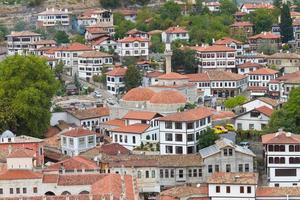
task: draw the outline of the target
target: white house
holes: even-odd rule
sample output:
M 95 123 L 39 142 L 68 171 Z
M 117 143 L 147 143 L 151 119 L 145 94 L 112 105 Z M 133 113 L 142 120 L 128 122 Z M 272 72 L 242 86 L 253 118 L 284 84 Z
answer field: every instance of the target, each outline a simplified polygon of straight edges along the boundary
M 122 119 L 126 120 L 125 121 L 125 125 L 117 128 L 113 129 L 110 134 L 114 141 L 114 142 L 118 143 L 131 150 L 137 147 L 141 146 L 141 144 L 151 143 L 155 144 L 159 142 L 159 125 L 158 118 L 162 116 L 158 113 L 154 112 L 142 111 L 129 111 Z
M 196 51 L 196 58 L 197 58 L 199 62 L 198 67 L 198 71 L 201 72 L 215 69 L 219 70 L 228 71 L 234 71 L 236 66 L 235 64 L 236 62 L 235 58 L 236 54 L 236 50 L 232 48 L 226 46 L 220 45 L 215 45 L 211 46 L 204 46 L 200 47 L 196 46 L 191 48 Z
M 269 121 L 273 111 L 273 109 L 266 106 L 263 106 L 255 108 L 254 109 L 247 112 L 245 112 L 235 117 L 235 128 L 236 126 L 238 130 L 255 130 L 262 131 L 267 125 Z
M 111 93 L 112 94 L 116 95 L 121 93 L 124 92 L 125 89 L 125 85 L 124 78 L 127 71 L 127 68 L 123 68 L 123 67 L 116 66 L 114 69 L 106 73 L 106 77 L 107 91 Z
M 300 169 L 299 165 L 300 161 L 300 139 L 299 135 L 280 130 L 276 133 L 268 134 L 262 136 L 262 142 L 264 146 L 264 156 L 265 164 L 267 172 L 267 176 L 269 185 L 274 187 L 284 187 L 299 186 L 300 182 Z
M 56 48 L 54 49 L 50 49 L 50 51 L 54 52 L 54 58 L 55 58 L 63 63 L 66 70 L 69 75 L 73 75 L 78 74 L 78 65 L 79 55 L 80 55 L 85 52 L 90 51 L 92 51 L 92 48 L 83 44 L 77 43 L 72 43 L 70 44 L 64 45 Z
M 214 173 L 207 181 L 208 185 L 209 197 L 213 200 L 230 200 L 234 199 L 245 200 L 255 200 L 255 192 L 257 187 L 258 181 L 258 174 L 254 173 L 231 173 L 217 172 L 219 173 Z
M 126 37 L 122 39 L 117 41 L 117 51 L 118 55 L 122 58 L 127 57 L 141 57 L 147 59 L 148 59 L 149 53 L 149 41 L 147 38 L 137 37 Z
M 177 27 L 171 27 L 166 30 L 161 34 L 162 38 L 162 42 L 167 43 L 171 43 L 176 40 L 180 40 L 189 41 L 189 34 L 187 30 L 183 27 L 175 26 Z
M 241 106 L 244 112 L 248 112 L 256 108 L 263 107 L 263 106 L 267 107 L 271 109 L 279 109 L 282 105 L 283 102 L 279 101 L 278 100 L 267 97 L 260 97 L 255 99 L 254 99 L 243 104 Z
M 272 9 L 275 7 L 272 4 L 268 3 L 244 3 L 246 4 L 242 4 L 240 8 L 240 11 L 248 14 L 258 9 Z
M 100 9 L 89 9 L 91 10 L 87 10 L 84 12 L 78 17 L 77 18 L 77 22 L 79 27 L 86 27 L 91 26 L 97 24 L 104 26 L 109 26 L 113 27 L 113 14 L 110 10 Z
M 21 149 L 16 149 L 7 155 L 6 160 L 7 169 L 11 170 L 12 169 L 26 170 L 30 170 L 36 167 L 36 162 L 34 158 L 36 156 L 36 152 L 32 151 L 34 150 L 27 149 L 23 149 L 19 148 Z
M 129 37 L 140 37 L 149 39 L 149 34 L 146 32 L 138 30 L 135 28 L 131 30 L 130 29 L 127 33 L 126 31 L 126 36 Z
M 236 54 L 237 56 L 245 54 L 244 53 L 244 46 L 242 42 L 232 38 L 228 37 L 224 37 L 220 39 L 215 42 L 214 45 L 221 45 L 226 46 L 232 48 L 236 50 Z
M 235 96 L 239 94 L 247 89 L 247 77 L 242 75 L 226 71 L 219 71 L 211 70 L 203 73 L 189 74 L 185 75 L 189 77 L 189 82 L 196 84 L 198 89 L 204 92 L 204 97 L 206 96 L 211 97 L 213 94 L 213 96 L 222 97 L 231 97 Z
M 48 9 L 47 7 L 46 11 L 41 12 L 37 14 L 37 26 L 41 28 L 42 27 L 46 28 L 50 27 L 54 27 L 66 29 L 70 28 L 71 24 L 71 15 L 72 13 L 67 10 L 69 9 L 54 9 L 56 8 Z
M 202 132 L 204 132 L 207 128 L 211 126 L 211 119 L 212 113 L 210 109 L 204 107 L 201 107 L 190 110 L 176 113 L 168 115 L 159 119 L 160 149 L 160 154 L 191 154 L 197 152 L 197 143 L 198 139 Z
M 61 150 L 63 154 L 71 156 L 75 156 L 79 155 L 79 153 L 83 152 L 96 146 L 96 133 L 87 129 L 81 128 L 71 128 L 66 130 L 62 133 L 60 137 L 61 143 Z
M 212 1 L 214 2 L 206 2 L 208 3 L 204 2 L 203 1 L 203 5 L 206 6 L 208 7 L 206 8 L 208 8 L 210 12 L 219 12 L 220 10 L 220 4 L 221 6 L 220 2 L 216 1 Z
M 78 56 L 78 77 L 85 80 L 89 81 L 92 80 L 93 76 L 97 76 L 101 74 L 101 71 L 104 65 L 112 65 L 113 63 L 113 56 L 107 53 L 102 52 L 98 51 L 87 51 Z
M 249 95 L 254 96 L 265 96 L 267 93 L 269 82 L 277 78 L 278 75 L 278 71 L 272 69 L 266 68 L 260 68 L 260 69 L 253 71 L 248 74 L 248 90 L 252 93 Z
M 247 75 L 252 72 L 257 70 L 263 67 L 263 66 L 257 63 L 249 62 L 249 61 L 242 64 L 238 65 L 237 66 L 237 72 L 238 74 Z
M 110 36 L 104 36 L 99 38 L 98 38 L 92 41 L 91 40 L 91 44 L 93 48 L 94 49 L 100 51 L 115 51 L 117 48 L 117 42 L 109 37 Z
M 43 55 L 45 51 L 46 51 L 54 47 L 56 47 L 56 45 L 57 45 L 55 40 L 41 40 L 31 43 L 31 46 L 30 51 L 32 54 L 39 55 Z
M 24 55 L 28 54 L 30 52 L 31 46 L 32 44 L 41 40 L 41 34 L 36 33 L 28 31 L 16 32 L 10 32 L 12 33 L 6 36 L 7 40 L 7 54 L 10 55 L 16 55 L 14 54 Z

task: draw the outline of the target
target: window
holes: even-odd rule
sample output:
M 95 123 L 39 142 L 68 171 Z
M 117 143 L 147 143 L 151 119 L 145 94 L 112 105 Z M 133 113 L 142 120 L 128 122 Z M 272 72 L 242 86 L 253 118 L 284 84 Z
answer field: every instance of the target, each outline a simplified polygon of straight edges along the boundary
M 188 134 L 187 137 L 187 141 L 190 142 L 194 141 L 194 134 Z
M 250 117 L 256 118 L 260 116 L 260 112 L 256 111 L 251 111 L 250 113 Z
M 297 169 L 275 169 L 275 176 L 280 176 L 278 177 L 283 176 L 295 176 L 297 175 L 296 170 Z
M 163 169 L 160 169 L 160 178 L 163 178 L 164 176 Z
M 242 186 L 240 186 L 240 193 L 244 193 L 244 187 Z
M 173 153 L 173 147 L 171 146 L 166 146 L 166 153 Z
M 155 170 L 152 170 L 151 173 L 151 177 L 154 178 L 155 178 Z
M 213 168 L 212 165 L 208 165 L 208 173 L 212 173 L 213 172 Z
M 239 164 L 238 166 L 239 172 L 243 172 L 243 164 Z
M 170 177 L 173 178 L 174 178 L 174 169 L 171 169 L 170 172 Z
M 66 137 L 63 137 L 63 144 L 66 145 L 67 141 L 66 142 Z
M 74 142 L 73 138 L 69 138 L 69 145 L 72 146 L 74 145 Z
M 176 122 L 175 125 L 175 129 L 182 129 L 182 123 L 178 122 Z
M 16 193 L 19 194 L 20 194 L 20 188 L 16 188 Z
M 141 179 L 142 175 L 141 176 L 141 171 L 138 171 L 137 175 L 138 179 Z
M 251 186 L 247 186 L 247 193 L 251 193 Z
M 134 135 L 132 138 L 133 142 L 134 145 L 136 143 L 136 139 Z
M 10 193 L 11 194 L 15 193 L 14 192 L 13 188 L 11 188 L 9 189 Z
M 165 140 L 168 141 L 172 141 L 173 140 L 172 137 L 172 133 L 166 133 L 165 136 Z
M 254 128 L 254 124 L 249 124 L 249 130 L 253 130 Z
M 183 170 L 181 168 L 179 171 L 179 178 L 183 178 L 184 177 Z
M 226 172 L 231 172 L 231 165 L 230 164 L 226 164 Z
M 249 164 L 245 164 L 245 172 L 249 172 Z
M 79 138 L 79 146 L 84 146 L 85 144 L 85 138 Z
M 216 186 L 216 193 L 220 193 L 220 186 Z
M 169 170 L 167 169 L 165 169 L 165 178 L 169 178 Z
M 182 141 L 183 140 L 182 135 L 183 134 L 175 134 L 175 141 Z
M 230 193 L 231 191 L 230 190 L 230 186 L 226 186 L 226 193 Z
M 165 129 L 172 129 L 172 122 L 165 122 Z
M 198 169 L 198 177 L 202 177 L 202 169 Z
M 193 169 L 193 177 L 197 177 L 197 169 Z
M 176 146 L 175 149 L 176 150 L 176 154 L 182 154 L 183 152 L 183 147 L 179 146 Z
M 187 129 L 193 129 L 194 127 L 194 123 L 193 122 L 191 123 L 187 123 Z
M 228 155 L 227 150 L 228 149 L 224 149 L 223 152 L 224 156 L 227 156 Z
M 188 176 L 191 177 L 192 177 L 192 169 L 189 169 L 188 172 Z
M 0 194 L 3 194 L 3 188 L 0 188 Z
M 23 194 L 26 194 L 27 192 L 27 188 L 23 188 Z
M 233 154 L 233 150 L 231 149 L 229 149 L 229 156 L 232 156 Z
M 148 178 L 149 178 L 150 174 L 149 176 L 149 172 L 148 169 L 145 173 L 145 177 Z
M 215 172 L 219 172 L 219 165 L 215 165 Z

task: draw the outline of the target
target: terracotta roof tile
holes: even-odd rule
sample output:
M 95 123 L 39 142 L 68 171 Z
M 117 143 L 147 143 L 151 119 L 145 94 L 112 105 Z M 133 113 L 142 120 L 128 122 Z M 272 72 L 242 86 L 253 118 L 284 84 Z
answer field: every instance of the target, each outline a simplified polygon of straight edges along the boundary
M 126 133 L 137 134 L 141 134 L 145 132 L 150 126 L 149 124 L 142 124 L 136 123 L 138 124 L 134 124 L 120 127 L 112 130 L 112 132 L 119 132 Z
M 80 174 L 64 175 L 60 174 L 58 178 L 57 185 L 62 186 L 80 185 L 91 185 L 106 176 L 103 174 Z
M 126 72 L 127 72 L 127 68 L 120 67 L 116 67 L 111 71 L 107 72 L 106 75 L 111 76 L 125 76 Z
M 132 29 L 125 33 L 128 35 L 138 34 L 142 33 L 145 34 L 148 32 L 141 31 L 135 28 L 133 29 Z
M 184 75 L 178 74 L 180 73 L 171 72 L 170 73 L 164 74 L 158 77 L 158 79 L 163 80 L 175 80 L 188 79 L 188 77 Z
M 244 6 L 244 7 L 248 9 L 261 9 L 259 8 L 268 9 L 272 9 L 275 7 L 271 4 L 267 3 L 247 3 L 242 5 Z
M 262 33 L 249 37 L 249 39 L 255 39 L 253 40 L 258 39 L 280 39 L 280 35 L 274 34 L 270 32 L 262 32 Z
M 208 74 L 209 73 L 197 73 L 193 74 L 188 74 L 186 75 L 189 79 L 190 82 L 194 82 L 205 81 L 210 81 Z
M 161 115 L 160 114 L 156 112 L 144 111 L 129 111 L 124 117 L 123 115 L 123 119 L 130 119 L 147 120 L 151 120 L 158 117 L 159 117 L 163 116 Z
M 154 91 L 148 88 L 138 87 L 139 88 L 134 88 L 129 91 L 123 96 L 122 100 L 129 101 L 147 101 L 151 99 L 155 93 Z
M 262 68 L 258 69 L 249 73 L 249 75 L 273 75 L 278 73 L 278 71 L 268 68 Z
M 40 36 L 42 35 L 34 32 L 28 31 L 24 31 L 18 32 L 12 31 L 10 35 L 7 36 L 18 37 L 33 36 Z
M 155 94 L 154 94 L 150 100 L 150 103 L 155 104 L 185 104 L 187 101 L 186 97 L 184 95 L 177 91 L 173 90 L 163 90 L 159 92 Z
M 52 51 L 55 51 L 53 52 L 58 51 L 92 51 L 92 48 L 83 44 L 79 43 L 70 43 L 72 44 L 68 44 L 64 46 L 56 47 L 58 48 L 53 48 Z
M 164 74 L 165 73 L 157 71 L 154 71 L 146 73 L 145 77 L 146 75 L 146 77 L 155 78 L 160 76 Z
M 59 175 L 57 174 L 43 174 L 43 177 L 42 182 L 45 183 L 57 183 L 57 182 Z
M 236 22 L 230 25 L 230 27 L 249 27 L 250 25 L 250 27 L 254 26 L 254 24 L 250 22 L 246 21 L 241 21 L 243 22 Z
M 200 47 L 202 46 L 196 46 L 190 48 L 192 49 L 199 52 L 235 52 L 236 50 L 232 48 L 226 46 L 220 45 L 214 45 L 210 46 L 206 46 Z
M 12 180 L 29 179 L 42 179 L 42 174 L 40 173 L 34 172 L 30 170 L 8 170 L 1 174 L 0 175 L 0 180 Z
M 277 107 L 278 105 L 282 103 L 282 102 L 279 101 L 268 97 L 259 97 L 258 100 L 262 101 L 268 104 L 274 106 L 272 107 Z
M 278 131 L 280 132 L 269 134 L 263 135 L 262 138 L 262 143 L 265 144 L 300 144 L 300 135 L 295 134 L 287 132 L 282 131 Z
M 96 51 L 87 51 L 89 52 L 85 52 L 78 56 L 78 57 L 83 58 L 99 58 L 108 57 L 112 57 L 112 55 L 104 52 Z
M 160 194 L 160 200 L 164 200 L 166 199 L 161 197 L 165 197 L 167 196 L 176 199 L 186 198 L 191 199 L 187 197 L 195 197 L 193 198 L 199 197 L 203 197 L 208 198 L 208 187 L 209 186 L 205 185 L 199 187 L 185 186 L 180 186 L 174 187 L 170 189 L 163 191 Z
M 53 171 L 53 170 L 57 171 L 61 169 L 62 167 L 66 170 L 84 169 L 91 170 L 96 170 L 100 168 L 97 166 L 96 162 L 93 161 L 81 156 L 76 156 L 53 164 L 46 168 L 45 171 Z
M 11 152 L 7 157 L 8 158 L 29 158 L 27 157 L 31 158 L 35 157 L 36 153 L 35 151 L 34 153 L 34 151 L 30 149 L 22 148 L 23 149 L 19 148 L 21 149 L 16 149 Z
M 213 44 L 216 45 L 227 45 L 232 43 L 241 44 L 242 44 L 242 42 L 229 37 L 223 37 L 223 38 L 218 40 Z
M 291 197 L 299 197 L 300 195 L 300 188 L 298 187 L 269 187 L 263 186 L 265 187 L 258 187 L 256 191 L 256 196 L 259 197 L 280 197 L 284 198 Z
M 185 28 L 177 26 L 175 27 L 170 27 L 166 30 L 164 31 L 169 34 L 173 34 L 174 32 L 174 34 L 181 33 L 187 33 L 188 32 Z
M 217 172 L 218 173 L 214 173 L 208 178 L 207 183 L 212 184 L 237 184 L 252 185 L 256 185 L 258 182 L 258 174 L 256 173 L 252 173 L 248 172 L 244 173 Z
M 170 121 L 185 122 L 194 121 L 202 119 L 213 115 L 212 111 L 208 108 L 204 107 L 201 107 L 193 109 L 187 111 L 181 112 L 176 113 L 168 115 L 159 119 L 161 121 Z
M 249 61 L 250 62 L 247 62 L 237 66 L 237 68 L 246 69 L 244 68 L 249 68 L 253 67 L 262 68 L 263 66 L 257 63 L 253 63 Z
M 150 41 L 146 38 L 138 37 L 133 37 L 129 36 L 131 37 L 126 37 L 122 39 L 118 40 L 118 42 L 123 43 L 139 42 L 148 42 Z
M 90 27 L 86 27 L 86 31 L 89 33 L 94 34 L 107 34 L 109 33 L 106 29 L 105 31 L 105 27 L 91 26 Z
M 234 73 L 226 71 L 221 71 L 216 70 L 212 71 L 207 71 L 209 77 L 211 81 L 234 81 L 241 80 L 246 78 L 246 76 L 239 74 Z
M 100 146 L 97 146 L 82 153 L 80 155 L 89 159 L 93 159 L 101 154 L 103 155 L 104 154 L 110 156 L 122 155 L 124 154 L 128 155 L 130 152 L 130 150 L 129 150 L 123 146 L 118 143 L 111 143 L 107 144 L 104 144 Z
M 54 40 L 40 40 L 35 42 L 31 43 L 34 45 L 56 45 L 56 41 Z
M 110 37 L 106 36 L 101 37 L 96 39 L 94 39 L 91 41 L 92 45 L 98 45 L 105 41 L 110 39 Z
M 87 119 L 97 118 L 105 116 L 109 116 L 109 108 L 105 107 L 99 107 L 97 108 L 93 108 L 89 109 L 79 110 L 71 111 L 73 110 L 67 111 L 67 112 L 71 114 L 78 119 L 82 120 Z
M 107 121 L 101 124 L 104 124 L 102 125 L 116 126 L 121 127 L 119 126 L 124 126 L 125 124 L 125 120 L 123 119 L 112 119 Z
M 266 106 L 262 106 L 254 109 L 265 115 L 269 117 L 271 117 L 272 113 L 273 113 L 273 109 L 270 108 Z
M 72 128 L 62 133 L 62 135 L 72 137 L 78 137 L 91 135 L 95 135 L 97 133 L 88 129 L 86 129 L 79 127 L 81 128 Z

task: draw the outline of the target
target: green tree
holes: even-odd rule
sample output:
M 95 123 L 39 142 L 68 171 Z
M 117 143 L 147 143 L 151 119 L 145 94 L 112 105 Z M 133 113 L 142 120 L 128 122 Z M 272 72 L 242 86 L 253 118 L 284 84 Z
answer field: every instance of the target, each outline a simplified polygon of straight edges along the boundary
M 204 8 L 203 4 L 203 0 L 196 0 L 194 8 L 192 12 L 193 15 L 197 15 L 202 14 Z
M 46 60 L 32 55 L 26 56 L 15 55 L 8 57 L 0 63 L 0 93 L 1 105 L 4 102 L 7 108 L 2 108 L 0 112 L 0 119 L 8 117 L 6 121 L 1 120 L 0 125 L 0 130 L 9 129 L 15 130 L 18 135 L 24 134 L 38 137 L 42 137 L 49 125 L 51 114 L 50 115 L 51 100 L 53 96 L 58 88 L 58 83 L 55 78 L 54 74 L 46 63 Z
M 106 74 L 108 71 L 107 67 L 102 67 L 101 71 L 100 82 L 101 84 L 102 82 L 103 86 L 106 86 L 107 76 Z
M 134 65 L 130 65 L 127 70 L 124 78 L 125 86 L 126 91 L 128 91 L 133 88 L 139 87 L 140 86 L 142 81 L 142 77 L 140 71 Z
M 70 38 L 70 41 L 73 43 L 78 43 L 85 44 L 86 40 L 85 42 L 85 37 L 82 35 L 77 34 L 75 35 Z
M 220 0 L 220 12 L 223 14 L 233 15 L 237 10 L 237 6 L 234 1 L 230 0 Z
M 281 9 L 281 18 L 280 29 L 280 33 L 282 37 L 282 41 L 283 43 L 287 43 L 288 41 L 293 40 L 293 21 L 290 14 L 290 10 L 288 5 L 284 3 Z
M 255 33 L 260 33 L 264 31 L 270 31 L 274 22 L 275 24 L 277 20 L 277 13 L 274 11 L 270 9 L 257 9 L 249 14 L 249 15 L 245 17 L 248 18 L 254 25 L 254 29 Z
M 8 33 L 8 30 L 6 26 L 2 23 L 0 23 L 0 42 L 4 41 L 5 37 Z
M 132 22 L 128 20 L 125 20 L 123 15 L 119 14 L 120 13 L 115 13 L 114 16 L 115 29 L 115 33 L 114 37 L 117 39 L 122 38 L 125 36 L 126 32 L 127 32 L 132 29 L 135 28 L 135 24 Z
M 273 0 L 273 4 L 276 8 L 280 8 L 282 3 L 282 0 Z
M 215 141 L 219 139 L 219 136 L 216 134 L 215 134 L 213 129 L 209 128 L 208 128 L 201 134 L 200 135 L 198 141 L 198 145 L 199 149 L 202 149 L 209 146 L 213 145 L 215 142 Z
M 300 0 L 294 0 L 294 5 L 296 6 L 295 11 L 300 12 Z
M 14 29 L 16 31 L 24 31 L 26 28 L 26 22 L 23 20 L 21 20 L 19 19 L 14 26 L 13 30 Z
M 57 78 L 62 82 L 62 77 L 64 69 L 64 65 L 62 61 L 61 61 L 55 66 L 54 71 L 54 72 Z
M 292 89 L 289 95 L 289 100 L 288 98 L 287 104 L 286 102 L 280 110 L 278 110 L 274 111 L 272 115 L 268 125 L 269 129 L 270 132 L 274 132 L 278 130 L 280 128 L 284 128 L 285 131 L 287 131 L 299 134 L 300 132 L 300 87 L 298 87 Z
M 57 31 L 55 34 L 55 39 L 58 44 L 65 44 L 70 42 L 69 37 L 67 33 L 63 31 Z
M 247 99 L 245 96 L 234 96 L 236 97 L 227 98 L 229 99 L 225 100 L 224 105 L 225 107 L 230 109 L 235 108 L 235 107 L 244 103 L 248 100 Z
M 111 8 L 113 9 L 121 6 L 120 0 L 100 0 L 100 3 L 103 8 Z
M 257 51 L 259 52 L 267 55 L 271 55 L 275 53 L 276 53 L 277 49 L 277 48 L 274 44 L 266 43 L 262 43 L 258 46 Z
M 151 43 L 150 50 L 155 53 L 163 53 L 164 51 L 164 44 L 161 39 L 161 35 L 159 34 L 154 34 L 156 35 L 152 35 L 151 38 Z
M 172 61 L 172 65 L 175 70 L 182 69 L 184 69 L 185 73 L 196 73 L 198 66 L 197 60 L 195 59 L 196 53 L 194 50 L 186 49 L 187 50 L 175 49 L 173 51 Z
M 166 2 L 161 8 L 160 11 L 160 15 L 161 19 L 165 19 L 176 20 L 180 15 L 181 17 L 181 7 L 176 3 L 172 1 L 170 1 Z

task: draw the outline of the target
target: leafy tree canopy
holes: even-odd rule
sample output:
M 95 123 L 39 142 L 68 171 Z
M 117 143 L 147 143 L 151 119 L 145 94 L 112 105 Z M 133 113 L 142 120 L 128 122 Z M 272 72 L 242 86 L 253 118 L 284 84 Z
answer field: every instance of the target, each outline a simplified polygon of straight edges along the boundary
M 41 58 L 32 55 L 28 56 L 22 56 L 17 55 L 8 57 L 0 63 L 0 131 L 4 131 L 5 129 L 9 129 L 19 134 L 29 135 L 37 137 L 41 137 L 48 127 L 49 125 L 51 114 L 50 115 L 51 100 L 53 96 L 58 88 L 58 83 L 55 78 L 53 71 L 51 71 L 45 60 Z
M 135 65 L 130 65 L 128 68 L 124 78 L 125 86 L 126 91 L 128 91 L 133 88 L 138 87 L 140 86 L 142 81 L 142 77 L 140 72 L 137 67 L 133 66 Z
M 300 134 L 300 87 L 298 87 L 291 90 L 288 101 L 284 104 L 282 109 L 275 111 L 272 115 L 269 124 L 269 128 L 271 132 L 275 132 L 276 131 L 280 128 L 284 128 L 284 130 L 294 133 Z
M 284 3 L 281 9 L 281 17 L 280 30 L 282 38 L 282 42 L 285 43 L 286 43 L 294 38 L 293 33 L 293 21 L 290 14 L 290 10 L 288 5 Z
M 220 0 L 220 12 L 224 14 L 228 14 L 231 15 L 229 14 L 233 15 L 237 10 L 237 6 L 234 1 L 230 0 Z
M 186 72 L 184 73 L 196 73 L 198 65 L 197 61 L 195 58 L 196 51 L 188 49 L 187 50 L 175 49 L 173 51 L 172 62 L 172 66 L 176 69 L 174 70 L 182 69 Z
M 65 44 L 70 42 L 69 37 L 67 33 L 63 31 L 57 31 L 55 34 L 55 39 L 58 44 Z
M 84 36 L 82 35 L 77 34 L 77 35 L 72 36 L 70 39 L 72 43 L 78 42 L 77 43 L 85 44 L 86 41 L 85 40 Z
M 160 12 L 160 16 L 162 19 L 166 19 L 175 20 L 181 15 L 181 10 L 180 6 L 176 3 L 172 1 L 169 1 L 167 2 L 161 7 Z
M 235 108 L 235 107 L 244 103 L 248 100 L 247 99 L 245 96 L 234 96 L 236 97 L 227 98 L 229 99 L 225 100 L 224 105 L 225 107 L 230 109 Z
M 201 134 L 200 135 L 198 141 L 198 145 L 199 149 L 202 149 L 209 146 L 213 145 L 215 142 L 215 141 L 219 139 L 219 136 L 216 134 L 215 134 L 213 129 L 209 128 L 206 128 L 208 129 Z

